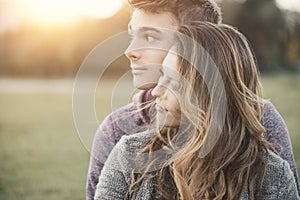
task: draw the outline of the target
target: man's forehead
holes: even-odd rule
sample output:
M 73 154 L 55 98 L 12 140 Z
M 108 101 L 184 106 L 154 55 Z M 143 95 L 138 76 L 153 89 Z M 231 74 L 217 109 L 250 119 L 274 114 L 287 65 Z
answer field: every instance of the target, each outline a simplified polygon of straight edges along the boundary
M 133 14 L 130 21 L 128 25 L 128 29 L 130 26 L 130 29 L 138 29 L 143 27 L 162 28 L 171 29 L 175 30 L 178 28 L 177 21 L 174 16 L 170 13 L 168 12 L 156 13 L 152 13 L 141 11 L 143 10 L 136 9 L 133 13 Z

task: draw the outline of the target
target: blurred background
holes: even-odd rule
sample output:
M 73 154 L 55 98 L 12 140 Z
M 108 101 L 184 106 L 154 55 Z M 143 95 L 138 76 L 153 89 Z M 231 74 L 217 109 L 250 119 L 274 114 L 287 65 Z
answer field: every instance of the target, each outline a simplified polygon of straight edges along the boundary
M 89 148 L 83 143 L 78 135 L 73 121 L 72 104 L 72 87 L 77 72 L 84 59 L 94 47 L 109 37 L 122 31 L 126 31 L 131 11 L 124 0 L 0 0 L 0 152 L 0 199 L 57 199 L 85 199 L 85 185 L 89 159 Z M 222 7 L 224 22 L 237 27 L 250 41 L 256 55 L 264 89 L 264 97 L 271 100 L 284 119 L 288 126 L 298 169 L 300 168 L 300 146 L 299 142 L 300 120 L 300 0 L 218 0 L 218 4 Z M 100 123 L 111 111 L 110 98 L 116 81 L 121 74 L 129 70 L 129 63 L 124 56 L 112 63 L 101 82 L 101 88 L 96 97 L 96 111 Z

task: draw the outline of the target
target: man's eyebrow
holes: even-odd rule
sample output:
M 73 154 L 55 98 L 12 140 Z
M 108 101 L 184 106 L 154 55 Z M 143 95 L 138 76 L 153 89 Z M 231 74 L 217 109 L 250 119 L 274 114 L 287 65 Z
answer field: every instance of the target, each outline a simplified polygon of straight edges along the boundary
M 128 27 L 128 31 L 132 31 L 132 27 L 129 23 Z
M 161 31 L 157 28 L 145 26 L 137 28 L 138 29 L 133 29 L 131 25 L 128 25 L 128 32 L 130 33 L 134 31 L 135 30 L 136 30 L 140 32 L 153 31 L 160 34 L 162 31 Z
M 157 33 L 161 33 L 161 32 L 158 28 L 143 26 L 145 27 L 140 27 L 139 30 L 144 32 L 147 31 L 153 31 Z

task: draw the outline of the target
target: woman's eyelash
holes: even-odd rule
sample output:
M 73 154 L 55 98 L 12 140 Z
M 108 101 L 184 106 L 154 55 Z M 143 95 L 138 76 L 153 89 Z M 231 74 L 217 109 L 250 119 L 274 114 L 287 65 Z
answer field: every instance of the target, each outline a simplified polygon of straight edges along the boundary
M 155 39 L 153 36 L 147 35 L 145 37 L 148 43 L 149 42 L 153 42 Z
M 164 75 L 164 71 L 161 69 L 159 71 L 161 74 L 162 77 Z

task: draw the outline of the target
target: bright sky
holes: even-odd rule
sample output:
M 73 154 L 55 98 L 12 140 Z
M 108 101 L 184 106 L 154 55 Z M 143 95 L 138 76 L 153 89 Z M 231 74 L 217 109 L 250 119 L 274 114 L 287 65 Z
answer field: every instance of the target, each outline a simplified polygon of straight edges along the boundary
M 13 29 L 17 27 L 24 22 L 29 22 L 35 24 L 46 26 L 61 25 L 68 25 L 72 24 L 77 21 L 83 16 L 87 17 L 100 18 L 107 18 L 113 16 L 122 6 L 125 0 L 0 0 L 0 33 L 8 29 Z M 300 12 L 300 0 L 276 0 L 278 6 L 284 9 L 288 9 Z
M 16 27 L 23 22 L 30 22 L 30 23 L 48 26 L 55 25 L 66 25 L 71 24 L 79 20 L 83 16 L 87 17 L 98 18 L 107 18 L 112 16 L 118 12 L 121 8 L 123 6 L 124 0 L 0 0 L 0 32 L 1 32 L 7 29 L 11 29 Z
M 300 12 L 300 0 L 276 0 L 277 5 L 281 8 L 283 9 L 287 9 Z

